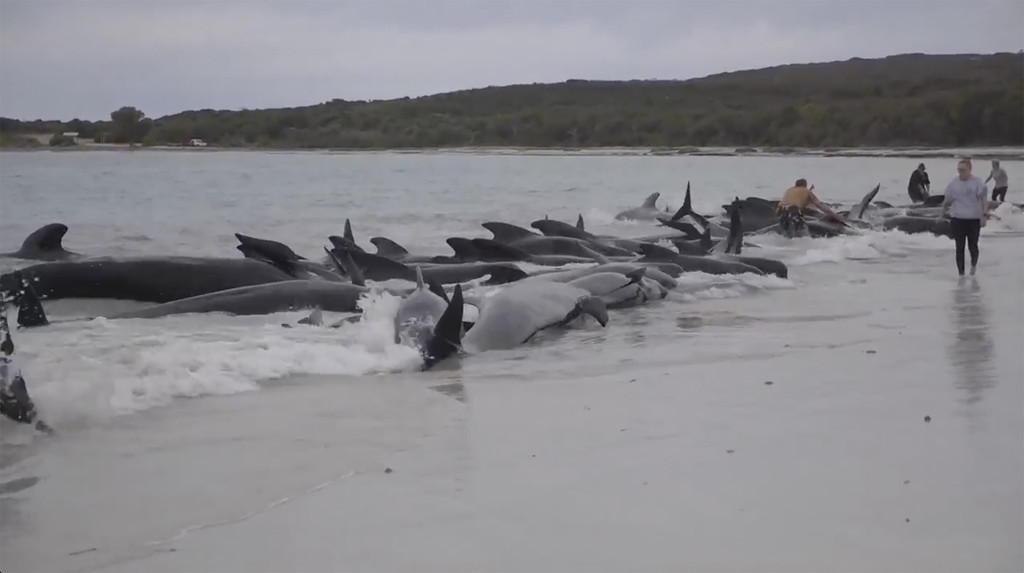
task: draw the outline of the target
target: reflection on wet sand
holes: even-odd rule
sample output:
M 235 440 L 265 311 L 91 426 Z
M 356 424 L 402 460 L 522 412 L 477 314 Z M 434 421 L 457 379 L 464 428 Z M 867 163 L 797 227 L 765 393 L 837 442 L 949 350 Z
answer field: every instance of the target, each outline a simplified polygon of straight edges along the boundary
M 956 386 L 966 391 L 966 395 L 963 399 L 964 403 L 971 405 L 981 400 L 984 391 L 994 386 L 996 382 L 993 360 L 993 347 L 988 320 L 988 310 L 984 300 L 984 294 L 975 278 L 971 277 L 960 281 L 953 294 L 953 339 L 948 355 L 956 377 Z

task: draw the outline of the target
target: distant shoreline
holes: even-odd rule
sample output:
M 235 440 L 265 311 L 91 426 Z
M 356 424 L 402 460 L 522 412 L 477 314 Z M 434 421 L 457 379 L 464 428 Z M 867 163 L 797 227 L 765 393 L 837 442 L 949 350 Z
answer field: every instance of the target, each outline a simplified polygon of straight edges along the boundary
M 924 148 L 920 147 L 894 148 L 865 147 L 861 148 L 827 148 L 823 149 L 782 147 L 669 147 L 525 147 L 519 146 L 497 147 L 453 147 L 372 149 L 368 148 L 302 148 L 234 147 L 140 146 L 132 148 L 125 144 L 105 144 L 81 143 L 73 146 L 61 147 L 2 147 L 0 152 L 54 152 L 59 153 L 89 151 L 167 151 L 205 153 L 238 151 L 251 152 L 343 154 L 389 153 L 402 154 L 452 154 L 546 156 L 622 156 L 757 157 L 862 157 L 935 159 L 967 156 L 983 160 L 993 159 L 1024 160 L 1024 148 L 1002 147 Z

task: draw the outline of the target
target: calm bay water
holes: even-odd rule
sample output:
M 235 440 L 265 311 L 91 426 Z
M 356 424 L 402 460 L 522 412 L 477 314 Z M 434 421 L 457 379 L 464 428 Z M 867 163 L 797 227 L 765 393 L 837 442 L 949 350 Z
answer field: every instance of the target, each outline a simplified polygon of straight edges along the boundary
M 184 316 L 154 320 L 90 321 L 16 333 L 19 359 L 40 408 L 62 435 L 45 440 L 3 421 L 4 468 L 0 468 L 0 569 L 21 571 L 158 570 L 798 570 L 1017 570 L 1021 569 L 1024 365 L 1024 215 L 1007 205 L 982 232 L 982 260 L 978 279 L 956 280 L 950 239 L 893 232 L 814 240 L 759 236 L 749 254 L 783 259 L 791 278 L 684 276 L 668 300 L 642 308 L 613 312 L 610 323 L 549 335 L 521 348 L 466 357 L 436 372 L 416 373 L 416 355 L 391 342 L 389 297 L 367 302 L 367 321 L 338 330 L 279 328 L 305 312 L 262 317 Z M 490 235 L 479 223 L 496 219 L 525 226 L 544 215 L 572 222 L 581 213 L 589 231 L 633 237 L 663 232 L 653 224 L 615 221 L 613 216 L 659 190 L 661 207 L 678 208 L 689 180 L 696 210 L 711 214 L 734 196 L 776 197 L 798 177 L 806 177 L 824 200 L 851 204 L 880 182 L 878 199 L 901 205 L 914 159 L 787 157 L 600 157 L 132 151 L 0 154 L 0 251 L 14 250 L 31 230 L 54 221 L 69 225 L 65 248 L 90 255 L 236 255 L 234 232 L 282 241 L 312 259 L 349 218 L 359 244 L 384 235 L 421 254 L 448 254 L 445 237 Z M 85 315 L 125 304 L 56 300 L 47 307 L 52 316 Z M 936 193 L 953 177 L 955 160 L 926 159 Z M 1024 202 L 1024 162 L 1002 162 L 1011 177 L 1009 201 Z M 4 270 L 31 263 L 4 259 Z M 10 482 L 32 485 L 3 493 Z

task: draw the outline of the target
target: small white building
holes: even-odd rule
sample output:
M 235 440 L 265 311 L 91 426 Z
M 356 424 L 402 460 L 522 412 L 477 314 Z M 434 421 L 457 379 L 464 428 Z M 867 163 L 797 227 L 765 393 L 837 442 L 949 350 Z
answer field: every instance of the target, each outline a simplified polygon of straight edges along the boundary
M 78 144 L 79 132 L 63 132 L 62 135 L 63 137 L 71 139 L 75 144 Z

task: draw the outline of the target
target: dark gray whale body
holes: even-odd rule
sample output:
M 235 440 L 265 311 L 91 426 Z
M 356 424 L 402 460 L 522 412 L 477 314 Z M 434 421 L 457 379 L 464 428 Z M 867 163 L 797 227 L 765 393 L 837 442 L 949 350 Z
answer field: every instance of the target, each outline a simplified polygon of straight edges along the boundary
M 34 265 L 0 276 L 0 291 L 8 295 L 20 289 L 20 276 L 31 278 L 38 296 L 44 299 L 77 298 L 109 298 L 163 303 L 237 287 L 291 280 L 295 278 L 275 267 L 257 260 L 186 257 L 137 257 L 133 258 L 90 258 L 73 261 L 51 262 Z
M 929 232 L 938 236 L 943 236 L 952 237 L 949 219 L 943 218 L 904 216 L 889 217 L 883 221 L 883 227 L 886 231 L 894 229 L 913 234 Z

